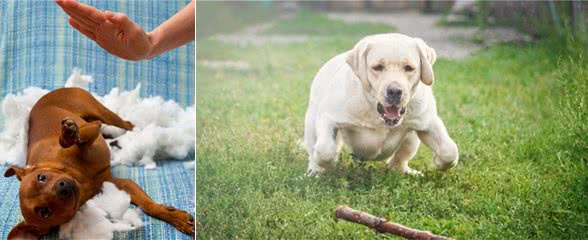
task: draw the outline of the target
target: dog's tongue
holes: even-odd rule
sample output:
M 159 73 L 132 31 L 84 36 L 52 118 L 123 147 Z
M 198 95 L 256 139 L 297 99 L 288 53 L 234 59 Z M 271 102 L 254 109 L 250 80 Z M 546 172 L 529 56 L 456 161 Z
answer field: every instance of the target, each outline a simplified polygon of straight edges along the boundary
M 396 106 L 389 106 L 384 108 L 384 113 L 385 117 L 390 118 L 395 118 L 400 117 L 400 108 L 399 108 Z

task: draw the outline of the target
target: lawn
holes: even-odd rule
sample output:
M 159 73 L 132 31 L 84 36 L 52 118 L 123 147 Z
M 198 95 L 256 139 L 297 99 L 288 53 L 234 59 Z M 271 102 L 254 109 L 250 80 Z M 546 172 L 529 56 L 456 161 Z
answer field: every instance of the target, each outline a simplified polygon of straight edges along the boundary
M 524 46 L 505 45 L 495 46 L 464 60 L 446 60 L 441 55 L 434 67 L 436 78 L 434 87 L 440 115 L 460 149 L 460 162 L 456 168 L 444 173 L 433 170 L 430 165 L 432 156 L 424 144 L 410 166 L 426 174 L 420 178 L 401 176 L 387 171 L 384 162 L 357 163 L 345 153 L 336 169 L 318 178 L 303 177 L 307 167 L 307 154 L 296 144 L 303 134 L 303 123 L 311 80 L 322 64 L 335 55 L 352 47 L 363 35 L 392 30 L 384 25 L 359 23 L 350 25 L 306 12 L 293 19 L 280 21 L 266 33 L 305 34 L 319 37 L 300 43 L 241 47 L 220 42 L 212 38 L 199 38 L 197 59 L 197 197 L 198 238 L 203 239 L 353 239 L 390 238 L 355 224 L 334 220 L 334 208 L 343 204 L 413 227 L 460 239 L 588 239 L 588 160 L 586 135 L 587 125 L 585 93 L 588 82 L 588 72 L 585 61 L 563 56 L 565 50 L 554 49 L 552 41 L 544 40 Z M 249 63 L 249 69 L 209 68 L 198 63 L 203 60 L 228 60 Z M 321 23 L 314 26 L 307 18 L 312 18 Z

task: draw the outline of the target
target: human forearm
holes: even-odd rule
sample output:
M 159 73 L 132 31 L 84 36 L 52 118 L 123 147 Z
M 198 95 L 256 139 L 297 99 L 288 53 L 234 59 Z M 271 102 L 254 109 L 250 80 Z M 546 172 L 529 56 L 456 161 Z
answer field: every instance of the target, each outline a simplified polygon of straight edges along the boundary
M 195 36 L 195 3 L 194 0 L 172 17 L 160 25 L 148 34 L 152 44 L 152 48 L 147 58 L 152 58 L 172 49 L 176 48 L 194 40 Z

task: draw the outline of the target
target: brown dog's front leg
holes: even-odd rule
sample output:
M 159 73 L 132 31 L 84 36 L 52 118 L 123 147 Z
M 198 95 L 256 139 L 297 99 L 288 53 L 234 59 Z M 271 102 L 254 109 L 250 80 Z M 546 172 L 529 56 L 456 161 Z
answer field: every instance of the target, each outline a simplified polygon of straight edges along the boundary
M 7 238 L 9 240 L 37 240 L 48 233 L 50 229 L 40 229 L 31 225 L 30 225 L 23 221 L 24 222 L 21 222 L 11 230 Z
M 94 142 L 100 133 L 101 121 L 95 121 L 84 124 L 80 127 L 70 118 L 65 118 L 67 119 L 62 120 L 62 132 L 60 136 L 60 145 L 64 148 L 68 148 L 75 144 L 82 145 Z
M 173 207 L 155 203 L 138 185 L 129 179 L 112 178 L 110 181 L 116 185 L 120 189 L 128 193 L 131 197 L 131 202 L 140 207 L 143 211 L 149 215 L 162 220 L 172 225 L 181 232 L 193 236 L 195 235 L 195 224 L 193 216 L 185 211 L 179 210 Z

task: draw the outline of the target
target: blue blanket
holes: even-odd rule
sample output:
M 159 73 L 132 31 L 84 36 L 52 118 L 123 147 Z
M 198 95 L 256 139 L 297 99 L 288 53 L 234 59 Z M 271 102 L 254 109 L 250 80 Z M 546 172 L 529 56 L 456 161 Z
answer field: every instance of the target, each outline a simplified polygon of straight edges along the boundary
M 72 69 L 76 67 L 82 69 L 83 74 L 93 75 L 95 81 L 89 86 L 90 91 L 103 95 L 115 87 L 127 90 L 132 89 L 140 82 L 142 96 L 161 96 L 166 99 L 173 99 L 185 107 L 194 104 L 195 80 L 194 57 L 195 47 L 193 43 L 179 48 L 147 61 L 133 62 L 120 59 L 109 54 L 94 43 L 73 29 L 67 22 L 67 15 L 52 1 L 32 1 L 0 0 L 0 98 L 9 93 L 16 93 L 30 86 L 34 86 L 52 90 L 63 86 Z M 154 170 L 145 170 L 141 167 L 133 167 L 119 166 L 112 169 L 114 176 L 133 179 L 156 201 L 194 213 L 194 171 L 183 167 L 180 161 L 158 161 L 158 168 Z M 166 1 L 147 0 L 87 1 L 81 1 L 99 9 L 125 13 L 146 30 L 150 31 L 188 4 L 190 0 Z M 0 239 L 5 239 L 11 228 L 22 219 L 18 203 L 18 181 L 14 178 L 2 178 L 0 180 Z M 191 239 L 169 225 L 145 215 L 144 220 L 149 224 L 139 230 L 115 235 L 116 239 Z M 6 166 L 0 166 L 0 173 L 5 172 Z M 0 113 L 0 126 L 4 125 Z

